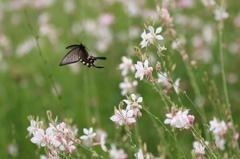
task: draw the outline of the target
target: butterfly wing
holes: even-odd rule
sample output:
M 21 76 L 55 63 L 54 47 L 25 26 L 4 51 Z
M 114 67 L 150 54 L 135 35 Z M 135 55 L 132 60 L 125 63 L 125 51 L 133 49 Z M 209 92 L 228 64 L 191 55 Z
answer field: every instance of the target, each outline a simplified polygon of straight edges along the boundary
M 71 51 L 68 52 L 68 53 L 62 60 L 60 64 L 60 66 L 61 66 L 69 64 L 78 62 L 80 59 L 80 55 L 81 49 L 78 47 L 73 48 Z

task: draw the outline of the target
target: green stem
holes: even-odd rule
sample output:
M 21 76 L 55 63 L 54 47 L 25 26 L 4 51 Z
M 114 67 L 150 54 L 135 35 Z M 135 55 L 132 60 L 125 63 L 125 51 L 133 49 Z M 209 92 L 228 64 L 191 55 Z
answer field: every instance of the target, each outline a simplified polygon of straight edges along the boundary
M 85 109 L 86 119 L 87 122 L 89 127 L 91 126 L 90 111 L 89 100 L 90 102 L 89 95 L 89 86 L 88 75 L 88 71 L 86 71 L 87 75 L 84 76 L 84 92 L 83 90 L 84 94 L 83 92 L 84 96 L 84 105 Z
M 222 27 L 218 29 L 219 39 L 218 37 L 219 41 L 219 45 L 220 59 L 220 64 L 221 70 L 222 80 L 223 88 L 225 99 L 226 104 L 228 111 L 228 115 L 229 113 L 230 120 L 233 126 L 232 127 L 233 135 L 237 134 L 236 133 L 234 126 L 234 122 L 232 117 L 231 106 L 230 102 L 229 101 L 229 97 L 227 88 L 226 79 L 224 67 L 224 59 L 222 47 Z M 237 142 L 236 141 L 238 154 L 240 154 L 239 146 Z

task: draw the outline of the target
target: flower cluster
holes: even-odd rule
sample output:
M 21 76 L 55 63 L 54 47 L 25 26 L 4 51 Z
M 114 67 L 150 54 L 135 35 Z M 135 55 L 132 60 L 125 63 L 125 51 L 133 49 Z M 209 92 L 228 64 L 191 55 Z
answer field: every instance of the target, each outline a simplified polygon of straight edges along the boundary
M 224 136 L 227 132 L 228 129 L 226 123 L 223 121 L 219 122 L 216 118 L 215 116 L 212 121 L 209 122 L 210 126 L 209 130 L 212 131 L 213 134 L 215 138 L 215 142 L 218 148 L 222 150 L 224 150 L 225 146 L 224 148 L 225 141 L 226 143 Z
M 127 105 L 126 109 L 124 110 L 120 108 L 119 110 L 115 108 L 114 112 L 116 113 L 110 118 L 110 119 L 118 125 L 125 125 L 132 126 L 136 123 L 136 119 L 140 117 L 142 115 L 139 109 L 143 108 L 142 107 L 139 103 L 141 103 L 143 99 L 144 98 L 140 97 L 137 99 L 135 94 L 131 94 L 131 97 L 132 98 L 123 100 Z
M 184 111 L 175 109 L 177 108 L 172 107 L 171 112 L 171 113 L 166 114 L 166 117 L 169 119 L 165 119 L 164 124 L 169 124 L 174 128 L 187 129 L 191 128 L 191 127 L 193 124 L 195 117 L 192 115 L 188 115 L 189 109 L 188 109 Z
M 30 121 L 30 125 L 27 129 L 29 133 L 30 134 L 27 135 L 31 137 L 30 141 L 40 147 L 45 147 L 47 151 L 47 156 L 43 155 L 40 156 L 43 158 L 59 158 L 60 154 L 65 156 L 69 155 L 75 151 L 77 144 L 81 144 L 81 140 L 86 143 L 87 143 L 89 147 L 89 143 L 94 146 L 96 145 L 100 145 L 103 151 L 107 152 L 107 148 L 105 145 L 105 140 L 107 136 L 106 132 L 102 130 L 98 130 L 97 133 L 93 132 L 93 128 L 91 126 L 89 129 L 83 128 L 83 132 L 85 135 L 80 136 L 80 140 L 76 138 L 78 130 L 75 126 L 69 126 L 65 123 L 63 122 L 59 124 L 51 124 L 50 122 L 49 126 L 45 129 L 42 121 L 36 121 L 32 119 Z
M 120 88 L 122 89 L 121 94 L 122 95 L 124 96 L 128 94 L 129 93 L 133 93 L 135 91 L 136 87 L 138 84 L 138 82 L 136 80 L 132 81 L 131 80 L 128 76 L 127 78 L 128 73 L 131 71 L 131 72 L 135 71 L 135 68 L 132 62 L 132 59 L 128 58 L 124 56 L 122 58 L 122 62 L 119 66 L 119 69 L 123 71 L 121 73 L 124 78 L 124 82 L 121 82 L 119 85 Z
M 49 157 L 57 157 L 59 153 L 62 153 L 67 154 L 71 153 L 75 150 L 76 146 L 80 141 L 77 139 L 75 137 L 77 133 L 78 129 L 73 127 L 67 127 L 66 123 L 62 122 L 62 123 L 56 125 L 56 126 L 50 123 L 48 128 L 44 129 L 43 128 L 42 122 L 36 122 L 33 118 L 30 122 L 31 126 L 30 126 L 26 129 L 29 131 L 29 135 L 33 137 L 31 139 L 31 142 L 41 147 L 47 147 L 49 151 L 47 152 L 50 152 L 46 155 Z
M 205 153 L 205 149 L 206 145 L 210 144 L 206 141 L 205 140 L 205 145 L 203 145 L 199 142 L 198 141 L 194 141 L 193 144 L 193 148 L 192 153 L 193 153 L 200 157 L 201 158 L 205 158 L 203 156 Z

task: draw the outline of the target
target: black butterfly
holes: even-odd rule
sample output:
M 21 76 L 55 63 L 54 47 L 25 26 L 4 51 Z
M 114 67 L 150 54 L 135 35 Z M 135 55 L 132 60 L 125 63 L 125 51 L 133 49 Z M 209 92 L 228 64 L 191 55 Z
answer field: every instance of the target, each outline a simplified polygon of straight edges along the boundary
M 88 54 L 88 53 L 85 46 L 82 44 L 78 45 L 71 45 L 65 48 L 68 49 L 72 49 L 72 50 L 68 52 L 68 53 L 62 60 L 60 64 L 60 66 L 66 65 L 68 64 L 75 63 L 79 61 L 81 61 L 83 64 L 88 66 L 89 67 L 94 66 L 92 67 L 101 68 L 105 68 L 100 66 L 95 66 L 94 63 L 97 59 L 106 60 L 106 57 L 94 57 Z

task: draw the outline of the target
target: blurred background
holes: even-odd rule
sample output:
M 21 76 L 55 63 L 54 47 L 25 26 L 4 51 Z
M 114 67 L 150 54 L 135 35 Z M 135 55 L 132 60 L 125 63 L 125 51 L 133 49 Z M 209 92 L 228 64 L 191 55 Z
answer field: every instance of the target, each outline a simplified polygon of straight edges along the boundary
M 108 133 L 108 137 L 113 139 L 115 134 L 113 122 L 109 119 L 113 114 L 113 108 L 126 97 L 121 95 L 119 84 L 124 80 L 118 67 L 122 56 L 131 57 L 135 65 L 139 59 L 134 55 L 133 46 L 138 46 L 141 41 L 141 34 L 144 28 L 144 23 L 149 16 L 156 21 L 154 29 L 162 25 L 156 10 L 156 3 L 162 3 L 157 1 L 137 0 L 87 0 L 0 0 L 0 99 L 1 103 L 0 110 L 0 121 L 1 125 L 0 136 L 0 158 L 38 158 L 39 154 L 37 147 L 26 137 L 28 133 L 26 129 L 30 124 L 27 118 L 30 115 L 39 116 L 41 120 L 47 120 L 46 111 L 51 110 L 54 116 L 58 116 L 60 122 L 67 118 L 72 118 L 79 129 L 79 136 L 83 134 L 81 129 L 92 127 L 104 129 Z M 203 105 L 208 117 L 207 121 L 212 120 L 215 112 L 211 104 L 219 102 L 224 105 L 225 100 L 223 95 L 218 43 L 217 26 L 212 9 L 203 5 L 200 1 L 176 0 L 165 5 L 173 18 L 174 28 L 176 30 L 179 41 L 183 42 L 190 59 L 197 62 L 194 73 L 204 101 Z M 227 83 L 235 124 L 240 124 L 238 117 L 240 98 L 239 70 L 240 54 L 240 1 L 225 1 L 226 6 L 229 17 L 224 21 L 223 42 Z M 106 61 L 97 61 L 95 65 L 106 67 L 102 69 L 89 68 L 79 63 L 59 67 L 59 63 L 69 50 L 65 49 L 68 45 L 83 43 L 87 48 L 90 55 L 107 57 Z M 171 74 L 173 79 L 181 78 L 180 88 L 186 91 L 194 102 L 195 97 L 181 56 L 176 50 L 171 49 L 173 44 L 166 40 L 163 60 L 169 69 L 176 63 L 176 69 Z M 140 80 L 136 91 L 143 97 L 144 105 L 148 107 L 151 112 L 155 112 L 163 122 L 166 112 L 164 105 L 152 86 Z M 143 117 L 138 120 L 138 132 L 141 136 L 142 141 L 148 143 L 148 150 L 157 156 L 158 154 L 156 145 L 160 142 L 153 127 L 151 120 L 143 111 Z M 184 150 L 191 150 L 193 137 L 184 138 L 192 133 L 186 131 L 180 133 L 180 143 L 184 143 Z M 185 106 L 191 110 L 189 114 L 196 115 L 196 121 L 200 122 L 196 111 L 184 96 L 180 95 Z M 152 55 L 152 61 L 159 61 L 154 49 L 149 48 L 147 51 Z M 204 71 L 208 74 L 208 82 L 203 82 Z M 216 101 L 209 100 L 208 96 L 215 97 Z M 173 95 L 171 99 L 177 101 L 177 97 Z M 215 87 L 210 88 L 213 79 Z

